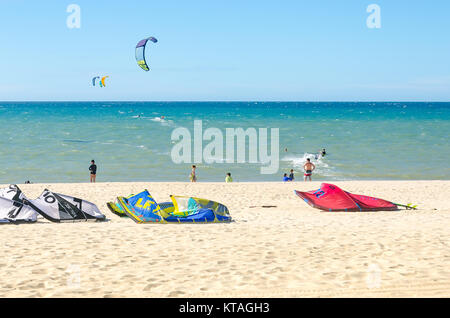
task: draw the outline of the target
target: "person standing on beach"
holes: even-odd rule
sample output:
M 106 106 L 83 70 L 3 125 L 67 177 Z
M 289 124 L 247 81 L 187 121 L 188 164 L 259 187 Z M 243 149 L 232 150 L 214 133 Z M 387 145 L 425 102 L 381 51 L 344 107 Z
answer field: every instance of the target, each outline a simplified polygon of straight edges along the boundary
M 227 173 L 225 180 L 226 184 L 227 183 L 233 182 L 233 180 L 231 176 L 231 173 Z
M 303 167 L 305 171 L 304 176 L 304 181 L 307 181 L 308 177 L 310 182 L 311 180 L 312 182 L 311 177 L 312 173 L 315 169 L 316 168 L 314 164 L 312 163 L 311 162 L 309 158 L 307 158 L 307 162 L 305 163 Z
M 190 176 L 190 180 L 191 182 L 195 182 L 197 181 L 196 172 L 196 166 L 194 165 L 193 164 L 192 169 Z
M 91 164 L 89 168 L 90 174 L 90 181 L 91 183 L 95 183 L 96 181 L 96 175 L 97 167 L 94 160 L 91 160 Z

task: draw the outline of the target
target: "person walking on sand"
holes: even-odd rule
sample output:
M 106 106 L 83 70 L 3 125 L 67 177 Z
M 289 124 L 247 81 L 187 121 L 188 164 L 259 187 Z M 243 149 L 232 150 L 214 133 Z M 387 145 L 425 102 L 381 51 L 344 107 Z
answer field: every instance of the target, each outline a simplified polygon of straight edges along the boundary
M 95 183 L 96 181 L 96 175 L 97 167 L 94 160 L 91 160 L 91 164 L 89 168 L 90 174 L 90 181 L 91 183 Z
M 231 176 L 231 173 L 227 173 L 225 180 L 226 184 L 227 183 L 233 182 L 233 180 Z
M 196 172 L 196 166 L 194 165 L 193 164 L 192 169 L 190 176 L 190 180 L 191 182 L 195 182 L 197 181 Z
M 312 173 L 315 169 L 316 168 L 314 164 L 312 163 L 311 162 L 309 158 L 307 158 L 307 160 L 303 167 L 305 171 L 304 176 L 304 181 L 307 181 L 308 177 L 310 182 L 311 180 L 312 182 L 311 177 Z

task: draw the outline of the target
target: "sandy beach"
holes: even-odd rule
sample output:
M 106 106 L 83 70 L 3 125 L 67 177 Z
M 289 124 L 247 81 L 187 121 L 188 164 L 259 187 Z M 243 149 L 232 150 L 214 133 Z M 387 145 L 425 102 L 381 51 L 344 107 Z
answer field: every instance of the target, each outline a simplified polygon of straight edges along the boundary
M 76 223 L 56 224 L 40 218 L 36 224 L 1 225 L 2 248 L 0 252 L 0 297 L 450 297 L 450 181 L 349 181 L 334 183 L 350 192 L 375 196 L 396 202 L 417 204 L 420 210 L 412 211 L 357 213 L 329 213 L 313 209 L 294 194 L 293 190 L 311 190 L 319 188 L 320 182 L 268 183 L 153 183 L 35 184 L 19 186 L 29 198 L 37 197 L 45 187 L 53 191 L 80 197 L 96 203 L 109 221 L 101 223 Z M 169 201 L 169 194 L 190 195 L 218 201 L 228 206 L 234 222 L 227 224 L 137 224 L 127 218 L 120 218 L 109 211 L 105 204 L 119 196 L 138 192 L 148 188 L 157 201 Z M 277 206 L 273 208 L 250 207 L 263 205 Z

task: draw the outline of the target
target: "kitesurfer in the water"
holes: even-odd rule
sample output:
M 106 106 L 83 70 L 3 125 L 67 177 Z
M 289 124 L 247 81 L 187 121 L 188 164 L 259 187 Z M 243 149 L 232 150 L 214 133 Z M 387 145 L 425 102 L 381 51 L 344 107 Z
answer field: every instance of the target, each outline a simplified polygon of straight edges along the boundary
M 315 154 L 314 156 L 315 160 L 317 160 L 323 158 L 326 154 L 325 148 L 321 149 L 323 150 L 319 150 L 318 154 Z

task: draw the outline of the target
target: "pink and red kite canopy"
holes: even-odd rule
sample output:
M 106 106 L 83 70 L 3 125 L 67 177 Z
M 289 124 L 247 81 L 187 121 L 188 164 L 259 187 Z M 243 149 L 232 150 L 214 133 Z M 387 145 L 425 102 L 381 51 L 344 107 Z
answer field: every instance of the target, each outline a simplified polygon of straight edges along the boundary
M 323 183 L 319 190 L 305 192 L 295 191 L 296 194 L 312 207 L 331 212 L 338 211 L 389 211 L 396 210 L 399 208 L 394 203 L 381 199 L 367 196 L 354 194 L 347 192 L 332 184 Z

